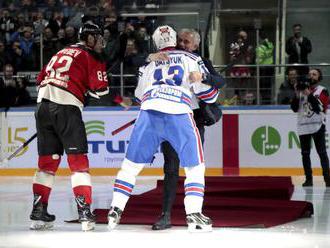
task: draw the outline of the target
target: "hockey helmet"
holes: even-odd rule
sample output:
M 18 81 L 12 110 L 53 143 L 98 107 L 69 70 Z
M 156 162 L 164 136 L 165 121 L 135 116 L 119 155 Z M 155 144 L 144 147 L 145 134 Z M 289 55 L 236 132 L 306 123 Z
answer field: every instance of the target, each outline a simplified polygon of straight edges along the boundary
M 177 35 L 175 30 L 171 27 L 167 25 L 163 26 L 159 26 L 158 29 L 157 27 L 153 34 L 152 37 L 157 49 L 159 50 L 168 47 L 175 47 L 177 43 Z
M 85 23 L 84 23 L 82 27 L 79 30 L 79 39 L 83 41 L 87 41 L 88 35 L 94 35 L 92 36 L 102 35 L 102 31 L 100 27 L 97 25 L 89 21 Z

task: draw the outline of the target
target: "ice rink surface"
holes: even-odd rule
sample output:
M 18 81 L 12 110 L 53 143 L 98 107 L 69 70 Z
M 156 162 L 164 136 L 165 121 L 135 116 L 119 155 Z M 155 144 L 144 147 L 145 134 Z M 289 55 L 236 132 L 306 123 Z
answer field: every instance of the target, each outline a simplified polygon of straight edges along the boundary
M 304 189 L 300 186 L 303 181 L 303 177 L 294 177 L 295 190 L 292 200 L 304 200 L 313 202 L 315 213 L 313 217 L 300 220 L 276 227 L 263 229 L 255 228 L 216 228 L 210 233 L 188 233 L 185 227 L 176 227 L 162 231 L 152 231 L 150 226 L 136 225 L 119 225 L 117 229 L 111 232 L 108 231 L 106 225 L 97 225 L 94 231 L 85 233 L 80 230 L 80 224 L 68 224 L 63 221 L 77 219 L 76 206 L 74 202 L 69 177 L 57 177 L 49 202 L 49 212 L 56 215 L 55 229 L 48 231 L 29 231 L 29 216 L 32 206 L 31 177 L 0 177 L 0 247 L 40 247 L 73 248 L 88 247 L 92 248 L 105 247 L 117 248 L 122 247 L 150 247 L 154 248 L 165 247 L 171 248 L 212 247 L 224 248 L 229 247 L 256 248 L 260 247 L 267 248 L 273 247 L 304 248 L 330 248 L 330 242 L 330 188 L 325 188 L 321 177 L 314 177 L 314 187 Z M 111 201 L 112 193 L 113 177 L 92 177 L 93 185 L 93 208 L 108 208 Z M 158 177 L 139 177 L 133 194 L 139 194 L 154 188 Z

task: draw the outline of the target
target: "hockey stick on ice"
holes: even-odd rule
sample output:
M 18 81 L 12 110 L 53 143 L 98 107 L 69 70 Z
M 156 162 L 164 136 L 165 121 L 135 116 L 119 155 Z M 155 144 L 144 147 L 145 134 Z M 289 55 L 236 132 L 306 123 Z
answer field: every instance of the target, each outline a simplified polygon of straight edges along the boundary
M 19 147 L 9 156 L 6 158 L 2 160 L 1 159 L 0 166 L 1 167 L 5 167 L 5 166 L 8 162 L 10 160 L 13 158 L 21 151 L 30 143 L 37 137 L 37 133 L 36 133 L 33 135 Z

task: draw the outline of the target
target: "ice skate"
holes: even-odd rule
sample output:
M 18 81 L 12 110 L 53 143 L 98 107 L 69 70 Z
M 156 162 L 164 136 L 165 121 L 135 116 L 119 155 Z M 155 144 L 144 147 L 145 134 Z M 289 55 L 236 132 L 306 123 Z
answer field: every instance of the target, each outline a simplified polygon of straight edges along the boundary
M 32 222 L 30 228 L 32 230 L 47 230 L 52 228 L 53 226 L 53 222 L 56 220 L 55 215 L 52 215 L 47 212 L 47 207 L 49 205 L 41 202 L 41 197 L 42 196 L 34 194 L 33 208 L 30 216 L 30 220 L 32 220 Z
M 122 209 L 121 211 L 118 207 L 111 207 L 108 214 L 108 230 L 112 230 L 119 224 L 122 213 Z
M 212 230 L 212 220 L 201 213 L 191 213 L 193 214 L 188 214 L 186 217 L 186 219 L 188 227 L 188 231 L 191 232 L 211 232 Z
M 79 221 L 81 223 L 82 231 L 90 231 L 94 229 L 95 227 L 95 215 L 91 212 L 90 207 L 90 205 L 85 202 L 85 200 L 84 196 L 79 196 L 75 198 L 77 205 L 78 209 Z

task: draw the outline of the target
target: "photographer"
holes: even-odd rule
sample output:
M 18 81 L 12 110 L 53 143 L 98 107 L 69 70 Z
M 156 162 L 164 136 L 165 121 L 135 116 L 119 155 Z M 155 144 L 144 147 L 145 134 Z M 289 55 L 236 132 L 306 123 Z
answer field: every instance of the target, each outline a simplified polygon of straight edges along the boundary
M 326 112 L 329 101 L 329 95 L 327 89 L 319 84 L 322 80 L 322 72 L 318 69 L 310 69 L 307 82 L 300 82 L 295 85 L 296 93 L 291 102 L 291 108 L 293 111 L 298 113 L 297 126 L 301 147 L 302 160 L 306 179 L 302 186 L 313 186 L 312 170 L 310 157 L 311 143 L 311 139 L 313 138 L 316 149 L 320 159 L 325 183 L 327 187 L 330 187 L 329 166 L 329 161 L 326 149 L 325 140 L 325 134 L 326 130 L 325 126 L 326 122 Z

